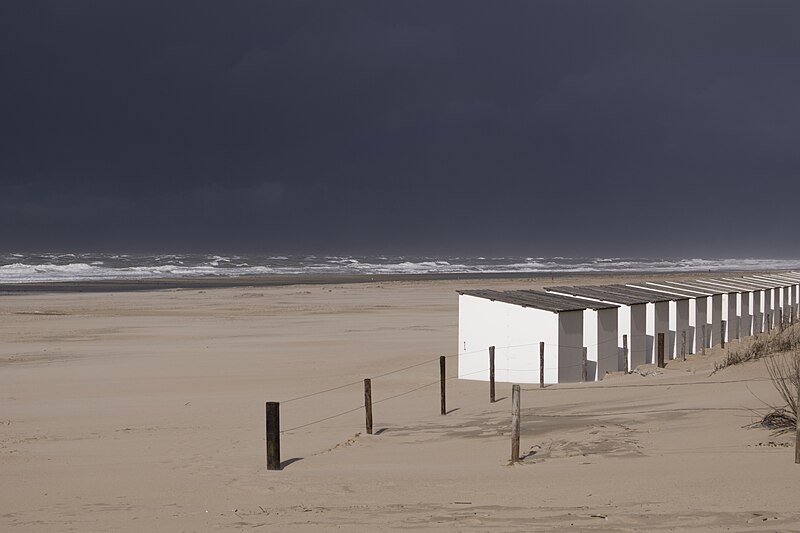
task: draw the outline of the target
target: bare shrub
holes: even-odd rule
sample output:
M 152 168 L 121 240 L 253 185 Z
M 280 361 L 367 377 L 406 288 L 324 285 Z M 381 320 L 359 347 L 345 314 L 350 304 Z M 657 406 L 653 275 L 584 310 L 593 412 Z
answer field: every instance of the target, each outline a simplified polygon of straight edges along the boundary
M 715 363 L 712 375 L 717 372 L 729 366 L 763 358 L 772 354 L 790 351 L 800 348 L 800 337 L 796 328 L 792 327 L 784 330 L 775 330 L 773 333 L 757 336 L 750 344 L 740 348 L 735 348 L 731 347 L 722 361 Z
M 764 359 L 766 367 L 773 384 L 787 407 L 777 408 L 773 408 L 773 412 L 782 410 L 792 417 L 796 423 L 798 411 L 798 400 L 797 396 L 800 385 L 800 350 L 796 349 L 791 353 L 784 357 L 773 357 Z

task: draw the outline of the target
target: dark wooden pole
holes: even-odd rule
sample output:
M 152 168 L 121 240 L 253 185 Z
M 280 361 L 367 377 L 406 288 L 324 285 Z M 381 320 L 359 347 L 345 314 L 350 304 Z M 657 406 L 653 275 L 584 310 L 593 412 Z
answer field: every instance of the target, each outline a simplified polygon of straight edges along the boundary
M 279 402 L 266 402 L 266 407 L 265 411 L 266 417 L 266 457 L 268 470 L 281 470 L 280 449 L 280 427 Z
M 624 372 L 627 374 L 629 370 L 629 364 L 628 359 L 629 361 L 628 348 L 628 335 L 624 333 L 623 338 L 623 359 L 624 357 L 623 368 Z
M 539 344 L 539 355 L 540 371 L 539 375 L 540 383 L 540 388 L 544 388 L 545 382 L 545 344 L 542 340 Z
M 784 322 L 783 309 L 781 309 L 778 311 L 779 315 L 779 329 L 781 332 L 784 328 Z
M 489 350 L 489 369 L 490 391 L 490 403 L 494 403 L 495 401 L 495 347 L 490 345 Z
M 588 379 L 588 363 L 587 348 L 583 346 L 582 353 L 582 381 L 587 383 Z
M 657 364 L 658 368 L 665 368 L 664 351 L 664 333 L 657 333 Z
M 722 320 L 720 324 L 720 345 L 723 350 L 725 347 L 726 325 L 726 321 Z
M 512 387 L 512 434 L 511 457 L 511 464 L 519 462 L 520 456 L 520 385 L 514 384 Z
M 372 405 L 371 384 L 371 380 L 365 377 L 364 382 L 365 411 L 365 427 L 366 433 L 370 435 L 373 434 L 373 416 Z
M 681 360 L 684 361 L 686 360 L 686 332 L 684 329 L 681 333 L 681 339 L 682 337 L 681 346 Z
M 441 355 L 439 360 L 440 374 L 440 390 L 441 400 L 440 404 L 441 410 L 441 415 L 446 415 L 447 411 L 446 410 L 446 357 Z

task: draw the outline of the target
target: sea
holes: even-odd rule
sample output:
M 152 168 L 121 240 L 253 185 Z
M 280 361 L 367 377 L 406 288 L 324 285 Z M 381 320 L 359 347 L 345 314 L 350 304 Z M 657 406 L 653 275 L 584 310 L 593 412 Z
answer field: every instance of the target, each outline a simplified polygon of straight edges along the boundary
M 200 254 L 48 253 L 13 253 L 0 253 L 0 283 L 71 282 L 106 280 L 136 280 L 205 277 L 224 277 L 290 275 L 365 274 L 554 273 L 574 273 L 651 271 L 705 272 L 739 270 L 748 271 L 779 269 L 800 269 L 800 260 L 774 259 L 711 259 L 693 258 L 689 259 L 600 257 L 534 257 L 516 256 L 490 257 L 383 255 L 332 255 Z

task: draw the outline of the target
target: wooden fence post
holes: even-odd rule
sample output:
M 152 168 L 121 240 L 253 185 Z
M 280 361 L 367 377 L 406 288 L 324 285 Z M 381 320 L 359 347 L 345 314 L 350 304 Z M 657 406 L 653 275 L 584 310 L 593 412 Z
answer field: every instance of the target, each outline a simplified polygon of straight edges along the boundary
M 686 332 L 684 329 L 681 333 L 681 360 L 684 361 L 686 360 Z
M 511 464 L 513 464 L 520 461 L 520 457 L 520 385 L 514 384 L 512 387 L 512 427 Z
M 706 333 L 706 324 L 702 324 L 701 328 L 702 340 L 702 347 L 701 354 L 705 356 L 706 350 L 705 352 L 707 340 Z
M 545 344 L 543 340 L 539 344 L 539 351 L 540 373 L 539 377 L 540 381 L 540 388 L 544 388 L 545 382 Z
M 623 367 L 624 373 L 628 374 L 629 368 L 629 364 L 628 359 L 629 361 L 628 348 L 628 335 L 624 333 L 623 338 Z
M 658 368 L 665 368 L 664 351 L 664 333 L 657 333 L 657 364 Z
M 779 330 L 782 331 L 783 331 L 784 327 L 784 322 L 783 309 L 781 309 L 778 311 L 779 315 Z
M 372 435 L 373 433 L 373 416 L 372 405 L 371 384 L 371 380 L 365 377 L 364 382 L 365 410 L 365 430 L 367 434 Z
M 720 345 L 723 350 L 725 347 L 726 325 L 726 321 L 722 320 L 720 324 Z
M 495 403 L 495 347 L 490 345 L 489 350 L 489 369 L 490 391 L 490 403 Z
M 441 411 L 441 415 L 446 415 L 447 411 L 446 410 L 446 357 L 441 355 L 439 360 L 440 372 L 440 391 L 441 399 L 440 403 Z
M 266 458 L 268 470 L 281 470 L 280 449 L 280 425 L 279 402 L 266 402 L 265 414 L 266 416 Z
M 583 346 L 582 353 L 582 381 L 587 383 L 588 379 L 588 375 L 587 348 Z

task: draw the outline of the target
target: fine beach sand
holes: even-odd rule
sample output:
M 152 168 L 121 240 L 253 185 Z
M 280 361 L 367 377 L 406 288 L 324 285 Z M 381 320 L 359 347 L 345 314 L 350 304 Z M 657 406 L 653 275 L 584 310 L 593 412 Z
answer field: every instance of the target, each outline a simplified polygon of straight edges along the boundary
M 489 404 L 487 382 L 448 380 L 448 416 L 439 416 L 438 356 L 455 354 L 457 338 L 457 288 L 535 288 L 552 282 L 542 277 L 534 279 L 379 281 L 365 283 L 173 289 L 159 291 L 7 294 L 0 296 L 0 531 L 408 531 L 549 531 L 557 528 L 599 531 L 800 531 L 800 465 L 794 465 L 794 434 L 774 436 L 767 430 L 746 427 L 765 412 L 764 402 L 780 402 L 760 360 L 708 375 L 723 353 L 719 347 L 650 375 L 609 375 L 602 383 L 538 387 L 522 385 L 522 463 L 510 467 L 510 384 L 498 384 L 498 402 Z M 281 401 L 283 471 L 268 471 L 265 464 L 264 401 Z M 362 378 L 372 377 L 376 435 L 364 435 Z M 556 277 L 557 284 L 610 283 L 646 277 L 641 275 Z M 353 385 L 291 402 L 285 400 L 346 384 Z M 351 413 L 297 429 L 291 429 L 353 409 Z M 456 374 L 456 358 L 450 357 L 447 374 Z

